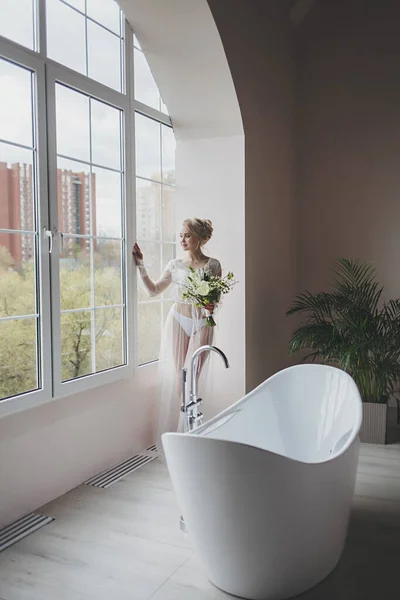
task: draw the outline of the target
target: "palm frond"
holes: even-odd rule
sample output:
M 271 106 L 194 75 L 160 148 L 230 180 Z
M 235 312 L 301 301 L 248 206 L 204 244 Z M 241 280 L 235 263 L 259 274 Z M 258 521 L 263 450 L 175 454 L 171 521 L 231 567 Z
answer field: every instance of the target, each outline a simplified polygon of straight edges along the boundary
M 356 382 L 364 399 L 372 400 L 376 402 L 387 401 L 388 397 L 400 388 L 400 299 L 391 300 L 387 303 L 382 303 L 383 287 L 376 280 L 375 270 L 371 264 L 342 258 L 337 261 L 334 271 L 333 290 L 329 293 L 325 292 L 314 294 L 308 291 L 296 296 L 291 306 L 287 312 L 287 316 L 302 314 L 305 321 L 294 331 L 289 347 L 290 354 L 300 351 L 310 351 L 302 360 L 311 361 L 317 360 L 338 366 L 351 374 Z

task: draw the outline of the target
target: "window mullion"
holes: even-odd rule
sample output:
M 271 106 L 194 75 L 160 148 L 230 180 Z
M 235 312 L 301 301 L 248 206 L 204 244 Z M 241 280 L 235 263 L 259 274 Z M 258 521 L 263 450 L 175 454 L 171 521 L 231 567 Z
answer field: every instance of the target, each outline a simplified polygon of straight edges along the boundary
M 38 355 L 40 374 L 40 381 L 43 399 L 51 399 L 51 354 L 49 350 L 51 343 L 50 300 L 49 301 L 50 275 L 49 258 L 47 248 L 47 239 L 44 235 L 44 231 L 48 226 L 49 218 L 48 214 L 47 149 L 47 135 L 45 89 L 45 69 L 43 61 L 40 66 L 35 70 L 33 92 L 33 104 L 35 125 L 34 130 L 34 171 L 36 210 L 35 221 L 36 219 L 35 262 L 36 279 L 38 288 L 37 293 L 36 309 L 39 314 L 38 325 Z
M 46 25 L 46 0 L 37 0 L 36 11 L 36 23 L 35 38 L 36 36 L 35 45 L 39 51 L 39 53 L 43 60 L 46 60 L 47 50 Z
M 124 158 L 125 188 L 125 230 L 126 240 L 124 256 L 126 270 L 126 332 L 128 364 L 134 367 L 137 363 L 138 325 L 137 282 L 137 273 L 132 259 L 131 249 L 136 238 L 136 165 L 135 142 L 134 95 L 134 72 L 133 49 L 133 32 L 126 20 L 124 20 L 124 36 L 125 42 L 124 65 L 124 77 L 129 106 L 129 110 L 125 111 L 123 123 L 125 146 Z
M 47 118 L 47 149 L 48 171 L 49 201 L 49 223 L 48 228 L 53 231 L 58 232 L 58 195 L 57 162 L 56 119 L 56 81 L 51 69 L 47 66 L 46 69 L 46 96 Z M 62 370 L 61 365 L 61 318 L 59 256 L 59 251 L 58 236 L 56 235 L 53 241 L 52 251 L 50 255 L 51 281 L 51 287 L 49 287 L 49 292 L 51 307 L 52 349 L 52 370 L 53 396 L 58 397 L 61 391 Z

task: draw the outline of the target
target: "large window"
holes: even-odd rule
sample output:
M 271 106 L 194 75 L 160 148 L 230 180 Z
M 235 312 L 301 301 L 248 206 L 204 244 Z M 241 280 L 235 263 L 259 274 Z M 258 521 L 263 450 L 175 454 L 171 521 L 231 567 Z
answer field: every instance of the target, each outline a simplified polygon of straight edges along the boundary
M 170 121 L 143 54 L 114 0 L 0 0 L 0 207 L 0 401 L 0 414 L 112 381 L 130 373 L 134 364 L 156 359 L 166 299 L 158 299 L 151 310 L 142 296 L 137 303 L 130 249 L 135 237 L 135 219 L 140 240 L 150 245 L 147 254 L 156 275 L 174 254 L 173 215 L 174 163 L 174 138 Z M 133 310 L 139 310 L 139 331 L 134 330 Z M 157 92 L 157 103 L 149 93 L 149 80 Z M 134 348 L 139 337 L 139 350 Z
M 135 125 L 136 157 L 136 207 L 137 237 L 144 254 L 146 266 L 151 277 L 156 280 L 170 260 L 175 257 L 174 198 L 175 174 L 175 140 L 172 128 L 140 112 L 136 112 Z M 162 330 L 167 313 L 171 306 L 167 293 L 160 298 L 150 299 L 139 281 L 138 288 L 139 305 L 138 358 L 141 364 L 153 361 L 158 358 Z M 164 112 L 167 112 L 145 58 L 135 38 L 135 95 L 136 99 Z

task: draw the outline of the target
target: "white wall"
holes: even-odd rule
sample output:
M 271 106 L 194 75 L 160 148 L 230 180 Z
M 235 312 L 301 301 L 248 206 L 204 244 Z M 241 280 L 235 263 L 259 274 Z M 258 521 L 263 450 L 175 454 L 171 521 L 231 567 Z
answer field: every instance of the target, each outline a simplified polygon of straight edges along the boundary
M 232 293 L 225 297 L 221 308 L 216 317 L 217 325 L 214 343 L 225 352 L 230 362 L 230 368 L 226 371 L 220 358 L 214 354 L 210 355 L 211 384 L 207 386 L 207 394 L 204 398 L 203 411 L 206 417 L 212 416 L 235 401 L 243 397 L 245 389 L 245 255 L 244 222 L 245 218 L 244 195 L 244 135 L 238 136 L 180 140 L 177 145 L 177 170 L 179 174 L 179 186 L 177 192 L 177 227 L 187 217 L 194 216 L 211 219 L 214 227 L 214 235 L 207 247 L 207 253 L 219 259 L 225 272 L 233 271 L 238 282 Z
M 146 447 L 152 440 L 151 418 L 154 395 L 155 367 L 151 365 L 138 369 L 133 378 L 111 384 L 91 391 L 61 399 L 39 407 L 0 419 L 0 527 L 70 490 L 95 474 Z

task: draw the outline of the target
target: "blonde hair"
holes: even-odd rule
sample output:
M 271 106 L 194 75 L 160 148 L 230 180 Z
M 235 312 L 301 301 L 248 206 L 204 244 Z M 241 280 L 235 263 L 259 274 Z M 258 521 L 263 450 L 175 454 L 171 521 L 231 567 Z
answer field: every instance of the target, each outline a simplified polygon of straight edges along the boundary
M 199 239 L 199 244 L 202 246 L 208 242 L 211 238 L 213 233 L 213 228 L 211 220 L 207 219 L 193 218 L 189 218 L 184 220 L 183 225 L 187 227 L 191 234 Z

